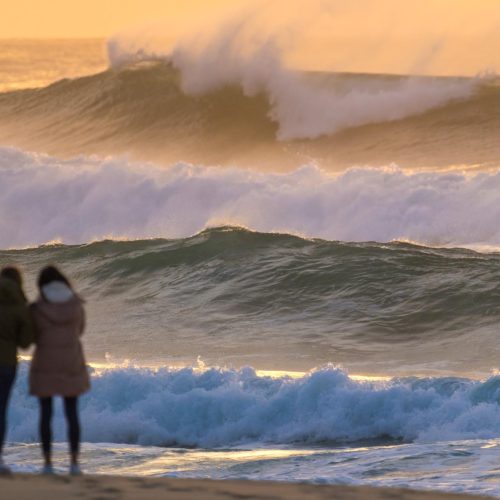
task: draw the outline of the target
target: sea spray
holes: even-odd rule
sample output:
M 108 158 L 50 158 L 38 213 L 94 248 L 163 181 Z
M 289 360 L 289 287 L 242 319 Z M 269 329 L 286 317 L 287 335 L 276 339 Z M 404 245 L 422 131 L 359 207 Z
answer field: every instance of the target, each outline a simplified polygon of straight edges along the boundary
M 246 40 L 248 35 L 238 23 L 221 30 L 199 49 L 201 45 L 181 40 L 170 53 L 153 51 L 119 37 L 108 40 L 108 54 L 113 68 L 142 61 L 161 60 L 171 64 L 180 71 L 183 91 L 189 95 L 203 95 L 231 86 L 240 86 L 246 96 L 266 95 L 270 108 L 267 116 L 278 124 L 277 138 L 282 141 L 297 139 L 312 139 L 335 133 L 342 129 L 372 123 L 396 120 L 432 109 L 458 99 L 465 99 L 471 96 L 480 80 L 468 79 L 441 79 L 405 77 L 384 86 L 353 85 L 347 93 L 316 84 L 299 73 L 284 67 L 282 51 L 272 38 Z

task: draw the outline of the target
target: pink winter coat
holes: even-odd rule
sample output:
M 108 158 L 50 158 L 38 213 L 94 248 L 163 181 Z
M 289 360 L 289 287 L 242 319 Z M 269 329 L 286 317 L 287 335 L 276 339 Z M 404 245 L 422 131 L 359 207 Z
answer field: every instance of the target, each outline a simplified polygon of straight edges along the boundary
M 58 396 L 69 397 L 75 397 L 89 390 L 90 383 L 80 338 L 83 333 L 85 322 L 85 316 L 82 301 L 78 296 L 72 295 L 70 299 L 61 303 L 52 303 L 40 298 L 32 306 L 32 314 L 36 329 L 36 348 L 31 365 L 29 382 L 30 382 L 30 394 L 40 397 Z

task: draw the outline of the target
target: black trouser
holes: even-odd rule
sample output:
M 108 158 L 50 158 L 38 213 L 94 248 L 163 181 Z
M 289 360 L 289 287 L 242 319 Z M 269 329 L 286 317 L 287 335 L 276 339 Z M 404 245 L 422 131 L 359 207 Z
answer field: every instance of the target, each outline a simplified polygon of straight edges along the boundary
M 68 438 L 70 445 L 70 450 L 72 454 L 78 454 L 80 445 L 80 427 L 78 415 L 78 397 L 64 397 L 64 404 L 65 414 L 68 427 Z M 43 453 L 47 455 L 51 453 L 52 443 L 52 436 L 51 423 L 53 408 L 53 400 L 51 396 L 44 398 L 40 398 L 40 433 Z
M 9 399 L 16 374 L 16 366 L 0 366 L 0 455 L 2 452 L 6 432 L 7 418 L 7 410 Z

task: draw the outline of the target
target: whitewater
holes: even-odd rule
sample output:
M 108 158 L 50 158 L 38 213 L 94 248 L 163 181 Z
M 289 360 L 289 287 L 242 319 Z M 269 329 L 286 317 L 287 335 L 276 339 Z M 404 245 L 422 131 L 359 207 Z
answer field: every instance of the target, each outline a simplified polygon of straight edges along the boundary
M 299 378 L 258 376 L 253 369 L 161 369 L 157 371 L 126 367 L 94 375 L 92 392 L 83 398 L 81 406 L 85 427 L 84 465 L 89 472 L 150 476 L 232 478 L 304 481 L 324 483 L 388 485 L 498 495 L 498 453 L 500 378 L 496 375 L 483 382 L 450 377 L 427 379 L 408 378 L 382 382 L 353 381 L 344 371 L 334 367 L 324 367 Z M 15 422 L 11 434 L 15 442 L 7 447 L 8 453 L 20 463 L 15 470 L 27 472 L 35 471 L 37 447 L 27 444 L 36 440 L 36 405 L 26 394 L 25 386 L 17 384 L 12 412 Z M 56 439 L 64 440 L 62 411 L 58 408 L 56 415 Z M 21 366 L 21 382 L 26 382 L 26 366 Z M 64 471 L 64 464 L 59 457 L 55 468 Z
M 494 75 L 455 78 L 304 72 L 288 69 L 276 44 L 259 42 L 252 51 L 239 52 L 240 35 L 227 30 L 197 51 L 184 40 L 168 52 L 115 37 L 107 43 L 109 63 L 97 59 L 102 47 L 94 42 L 69 41 L 44 47 L 21 41 L 0 42 L 8 55 L 0 97 L 0 265 L 17 264 L 25 271 L 28 298 L 36 298 L 36 274 L 43 265 L 55 262 L 67 272 L 86 301 L 88 320 L 85 345 L 94 389 L 80 401 L 84 426 L 83 467 L 89 473 L 151 476 L 235 478 L 381 485 L 480 493 L 500 497 L 499 452 L 500 443 L 499 314 L 500 283 L 498 79 Z M 17 471 L 38 472 L 37 402 L 26 393 L 29 352 L 21 363 L 12 401 L 7 459 Z M 55 440 L 65 440 L 62 409 L 56 406 Z M 65 446 L 57 443 L 56 469 L 63 471 Z M 62 56 L 48 67 L 42 50 Z M 20 55 L 36 63 L 27 70 Z
M 327 444 L 357 442 L 431 442 L 497 438 L 500 430 L 500 377 L 493 376 L 483 382 L 450 377 L 436 378 L 403 378 L 380 382 L 358 381 L 351 379 L 345 371 L 333 366 L 315 370 L 299 378 L 259 376 L 252 368 L 232 369 L 166 369 L 153 370 L 130 367 L 104 371 L 94 377 L 94 388 L 82 401 L 82 418 L 86 422 L 85 441 L 164 446 L 215 448 L 259 442 L 263 444 Z M 24 418 L 14 419 L 11 435 L 15 441 L 36 441 L 37 431 L 31 424 L 36 421 L 36 406 L 23 390 L 18 390 L 13 400 L 13 414 Z M 59 439 L 65 439 L 61 420 L 57 426 Z M 21 381 L 26 382 L 26 365 L 21 370 Z
M 225 169 L 180 163 L 167 167 L 130 161 L 125 157 L 98 158 L 81 156 L 70 160 L 61 160 L 44 154 L 30 153 L 14 148 L 0 147 L 0 183 L 7 188 L 0 193 L 0 208 L 11 216 L 3 220 L 0 233 L 0 246 L 18 248 L 56 242 L 71 244 L 111 239 L 181 238 L 191 236 L 209 227 L 224 225 L 241 226 L 257 231 L 285 233 L 337 241 L 409 241 L 429 246 L 439 246 L 496 249 L 500 244 L 498 193 L 500 178 L 498 171 L 478 172 L 407 172 L 394 165 L 382 168 L 354 167 L 340 174 L 332 174 L 313 163 L 288 173 L 264 173 L 238 168 Z

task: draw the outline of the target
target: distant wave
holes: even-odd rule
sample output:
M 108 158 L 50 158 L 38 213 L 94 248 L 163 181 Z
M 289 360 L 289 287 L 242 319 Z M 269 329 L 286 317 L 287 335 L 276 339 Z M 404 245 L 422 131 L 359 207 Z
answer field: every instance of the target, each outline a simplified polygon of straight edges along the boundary
M 130 162 L 122 158 L 99 159 L 94 157 L 82 157 L 67 161 L 8 148 L 0 149 L 0 248 L 17 248 L 57 241 L 64 243 L 82 243 L 109 238 L 180 238 L 192 235 L 210 226 L 225 225 L 244 226 L 257 231 L 289 233 L 329 240 L 385 242 L 395 240 L 408 240 L 431 246 L 481 246 L 500 247 L 499 206 L 500 173 L 406 173 L 394 167 L 378 169 L 351 169 L 340 175 L 330 175 L 314 166 L 305 166 L 288 174 L 265 174 L 245 170 L 198 167 L 180 163 L 167 168 Z
M 217 447 L 251 442 L 272 443 L 306 443 L 310 444 L 355 442 L 365 440 L 395 440 L 432 442 L 476 438 L 487 439 L 500 437 L 500 376 L 492 377 L 482 382 L 454 378 L 418 379 L 397 379 L 384 383 L 355 382 L 338 368 L 326 367 L 297 380 L 285 378 L 273 379 L 257 376 L 251 367 L 237 370 L 210 369 L 201 373 L 189 369 L 152 371 L 132 368 L 108 371 L 93 378 L 93 389 L 81 402 L 84 440 L 90 442 L 135 443 L 143 445 Z M 29 442 L 37 440 L 37 406 L 26 393 L 26 366 L 23 366 L 12 402 L 10 441 Z M 62 415 L 57 413 L 55 427 L 57 440 L 65 440 Z
M 297 166 L 311 157 L 330 169 L 360 164 L 378 165 L 395 161 L 411 167 L 498 164 L 499 148 L 497 139 L 500 127 L 497 110 L 500 102 L 500 89 L 493 80 L 401 77 L 358 75 L 272 73 L 271 77 L 259 71 L 253 76 L 254 66 L 226 74 L 215 67 L 200 66 L 187 61 L 180 71 L 168 64 L 147 62 L 73 80 L 62 80 L 45 88 L 0 94 L 0 143 L 58 155 L 131 153 L 137 158 L 166 162 L 182 160 L 204 164 L 241 165 L 278 170 Z

